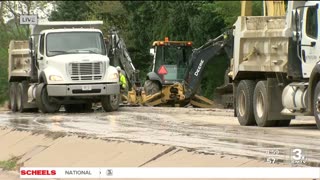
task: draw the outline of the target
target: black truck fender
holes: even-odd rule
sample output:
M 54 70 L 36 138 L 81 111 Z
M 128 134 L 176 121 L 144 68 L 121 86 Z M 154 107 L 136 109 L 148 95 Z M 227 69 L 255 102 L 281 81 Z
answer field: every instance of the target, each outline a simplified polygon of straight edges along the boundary
M 314 91 L 317 84 L 320 80 L 320 62 L 318 62 L 315 66 L 312 71 L 309 79 L 308 94 L 309 94 L 308 97 L 308 103 L 307 101 L 309 111 L 312 113 L 313 113 L 313 107 Z

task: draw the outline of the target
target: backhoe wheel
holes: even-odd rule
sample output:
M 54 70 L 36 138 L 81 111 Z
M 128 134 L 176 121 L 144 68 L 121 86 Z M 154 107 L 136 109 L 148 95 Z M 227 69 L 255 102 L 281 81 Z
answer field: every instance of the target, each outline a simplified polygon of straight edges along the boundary
M 17 92 L 17 83 L 15 82 L 11 82 L 9 86 L 9 106 L 12 112 L 16 112 L 17 110 L 17 100 L 16 96 Z
M 236 97 L 236 114 L 240 125 L 244 126 L 255 125 L 255 122 L 253 110 L 253 95 L 255 84 L 255 82 L 251 80 L 242 80 L 239 84 L 237 88 Z
M 156 93 L 160 92 L 161 89 L 158 82 L 157 81 L 147 80 L 146 80 L 144 85 L 144 89 L 147 96 L 150 95 L 156 94 Z
M 40 83 L 37 87 L 36 92 L 36 101 L 38 108 L 42 111 L 40 112 L 47 113 L 52 113 L 57 112 L 60 108 L 61 105 L 56 103 L 51 102 L 49 101 L 49 97 L 47 91 L 46 85 L 44 83 Z
M 101 100 L 102 108 L 103 106 L 104 111 L 109 112 L 113 111 L 117 111 L 119 107 L 120 97 L 119 95 L 106 95 L 108 96 L 103 96 Z
M 319 130 L 320 128 L 320 82 L 318 82 L 316 86 L 314 91 L 313 102 L 313 110 L 316 123 L 316 124 Z
M 268 121 L 269 108 L 269 104 L 267 96 L 267 82 L 265 81 L 259 81 L 256 86 L 254 90 L 254 96 L 253 94 L 254 104 L 254 114 L 257 125 L 261 127 L 268 127 L 277 126 L 278 124 L 277 120 L 272 121 Z

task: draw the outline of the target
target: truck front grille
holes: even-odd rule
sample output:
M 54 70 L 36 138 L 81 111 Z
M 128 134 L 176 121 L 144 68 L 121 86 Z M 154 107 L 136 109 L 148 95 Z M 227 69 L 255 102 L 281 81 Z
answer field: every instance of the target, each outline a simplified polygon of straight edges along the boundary
M 103 76 L 104 72 L 103 63 L 101 62 L 96 62 L 92 63 L 70 63 L 68 68 L 69 74 L 72 80 L 80 81 L 81 80 L 101 80 Z

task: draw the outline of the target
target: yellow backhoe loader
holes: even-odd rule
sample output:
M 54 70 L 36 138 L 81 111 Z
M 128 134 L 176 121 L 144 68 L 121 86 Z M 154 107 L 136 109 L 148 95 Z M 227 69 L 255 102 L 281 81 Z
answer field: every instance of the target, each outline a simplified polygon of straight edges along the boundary
M 131 88 L 127 94 L 123 94 L 123 99 L 130 105 L 168 106 L 174 106 L 183 107 L 190 104 L 196 107 L 208 108 L 214 106 L 213 101 L 197 94 L 201 81 L 204 68 L 209 60 L 216 55 L 219 54 L 221 49 L 225 48 L 226 41 L 224 36 L 222 35 L 215 39 L 210 41 L 199 48 L 195 49 L 192 49 L 192 41 L 171 41 L 167 38 L 162 41 L 155 41 L 149 53 L 153 56 L 153 63 L 151 72 L 148 73 L 143 87 L 139 78 L 139 71 L 135 69 L 124 42 L 122 38 L 120 38 L 117 32 L 113 30 L 110 33 L 108 41 L 109 56 L 111 60 L 111 64 L 116 66 L 120 65 L 125 72 Z

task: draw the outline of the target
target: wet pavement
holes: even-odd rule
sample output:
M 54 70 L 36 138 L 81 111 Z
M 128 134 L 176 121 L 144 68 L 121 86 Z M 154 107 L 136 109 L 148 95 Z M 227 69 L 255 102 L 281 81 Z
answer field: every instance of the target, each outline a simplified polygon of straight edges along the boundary
M 153 143 L 181 147 L 194 151 L 202 153 L 225 155 L 234 155 L 272 162 L 279 163 L 285 163 L 289 166 L 320 166 L 320 132 L 316 127 L 312 117 L 306 117 L 295 119 L 290 127 L 273 128 L 245 127 L 239 126 L 237 120 L 233 115 L 233 110 L 211 109 L 175 108 L 133 107 L 122 107 L 119 111 L 110 113 L 99 112 L 91 113 L 64 113 L 64 112 L 53 114 L 29 113 L 13 113 L 4 111 L 0 113 L 0 127 L 8 127 L 20 130 L 31 131 L 35 133 L 43 133 L 52 134 L 57 137 L 68 134 L 76 134 L 85 137 L 92 137 L 105 139 L 130 141 L 142 143 Z M 294 149 L 301 149 L 303 157 L 306 157 L 302 163 L 296 158 L 295 165 L 291 162 L 297 154 Z

